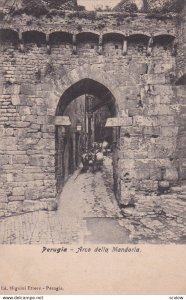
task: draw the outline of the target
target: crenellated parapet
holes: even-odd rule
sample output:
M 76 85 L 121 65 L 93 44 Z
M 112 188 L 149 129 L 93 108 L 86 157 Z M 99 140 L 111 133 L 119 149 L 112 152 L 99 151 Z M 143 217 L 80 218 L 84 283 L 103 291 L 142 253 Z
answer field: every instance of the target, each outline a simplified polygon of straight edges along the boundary
M 1 45 L 7 42 L 12 43 L 19 50 L 27 52 L 27 45 L 32 43 L 40 47 L 40 45 L 45 46 L 48 55 L 52 53 L 52 48 L 56 45 L 67 43 L 71 49 L 71 54 L 78 54 L 78 46 L 88 43 L 90 48 L 94 48 L 99 55 L 104 55 L 107 48 L 107 44 L 112 43 L 116 51 L 122 55 L 126 56 L 130 47 L 135 46 L 140 51 L 149 56 L 152 54 L 154 46 L 158 45 L 162 47 L 167 46 L 172 47 L 172 54 L 174 52 L 176 33 L 176 15 L 160 19 L 141 13 L 135 14 L 131 14 L 116 12 L 102 12 L 64 11 L 62 15 L 48 15 L 42 16 L 38 19 L 27 15 L 17 15 L 0 21 L 0 33 Z
M 45 46 L 47 54 L 51 54 L 53 45 L 66 44 L 71 44 L 72 54 L 78 54 L 78 45 L 83 44 L 90 41 L 90 48 L 95 46 L 98 54 L 104 54 L 104 48 L 107 43 L 112 43 L 115 45 L 115 49 L 122 48 L 123 55 L 127 55 L 128 47 L 134 45 L 143 44 L 147 56 L 152 54 L 153 49 L 157 44 L 165 48 L 169 46 L 174 57 L 175 53 L 175 49 L 176 37 L 169 33 L 156 33 L 152 36 L 149 32 L 144 34 L 139 32 L 134 31 L 129 33 L 123 32 L 113 31 L 101 32 L 89 31 L 81 32 L 73 31 L 75 32 L 67 31 L 56 31 L 48 33 L 43 31 L 35 30 L 21 31 L 21 29 L 15 30 L 10 27 L 0 28 L 0 34 L 1 46 L 3 47 L 4 44 L 8 43 L 14 46 L 18 50 L 27 52 L 27 44 L 34 44 L 38 47 Z M 141 51 L 140 46 L 139 46 L 138 50 Z

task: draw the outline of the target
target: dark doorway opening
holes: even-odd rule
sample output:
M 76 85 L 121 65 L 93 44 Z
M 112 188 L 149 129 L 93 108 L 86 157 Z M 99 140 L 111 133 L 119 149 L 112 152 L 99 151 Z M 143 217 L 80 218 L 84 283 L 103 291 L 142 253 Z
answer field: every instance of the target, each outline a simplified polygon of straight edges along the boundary
M 56 126 L 56 173 L 57 191 L 61 192 L 62 188 L 69 177 L 78 168 L 81 161 L 81 156 L 84 151 L 89 150 L 94 142 L 100 143 L 107 141 L 111 150 L 110 156 L 112 160 L 113 170 L 114 187 L 120 187 L 119 181 L 120 179 L 118 175 L 118 158 L 117 138 L 115 129 L 109 128 L 105 128 L 105 125 L 108 118 L 117 116 L 117 110 L 116 101 L 109 89 L 100 83 L 91 79 L 86 78 L 79 81 L 66 90 L 59 101 L 55 116 L 68 116 L 72 125 L 65 129 L 65 126 Z M 119 191 L 115 191 L 115 195 L 121 194 Z

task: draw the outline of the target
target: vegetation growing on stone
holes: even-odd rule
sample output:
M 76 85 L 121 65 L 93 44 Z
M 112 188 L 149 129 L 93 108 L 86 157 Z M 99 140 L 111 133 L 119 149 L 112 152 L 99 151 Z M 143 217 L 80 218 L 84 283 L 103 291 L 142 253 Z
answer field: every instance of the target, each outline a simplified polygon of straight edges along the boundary
M 121 0 L 121 2 L 117 5 L 115 6 L 113 10 L 116 11 L 133 12 L 137 12 L 137 11 L 141 12 L 152 13 L 163 13 L 176 12 L 174 13 L 179 12 L 183 9 L 184 3 L 184 1 L 182 0 L 142 0 L 143 4 L 141 8 L 138 8 L 137 2 L 134 0 Z
M 130 0 L 123 0 L 116 6 L 115 6 L 113 10 L 116 11 L 134 12 L 137 12 L 138 10 L 138 8 L 136 4 Z
M 172 12 L 179 12 L 183 9 L 184 3 L 184 1 L 182 0 L 148 0 L 144 0 L 144 11 L 147 12 L 165 13 Z
M 103 7 L 101 6 L 95 8 L 95 11 L 92 12 L 86 11 L 84 6 L 78 5 L 77 0 L 29 0 L 19 0 L 15 1 L 7 0 L 2 6 L 5 10 L 0 11 L 0 20 L 4 20 L 5 14 L 9 13 L 9 15 L 18 15 L 25 14 L 33 16 L 38 18 L 43 15 L 50 17 L 55 16 L 53 15 L 64 16 L 64 11 L 68 11 L 81 12 L 76 16 L 79 18 L 92 19 L 90 18 L 95 17 L 95 12 L 108 12 L 112 11 L 120 13 L 129 14 L 134 14 L 138 12 L 146 13 L 155 18 L 157 13 L 158 16 L 170 13 L 176 13 L 180 12 L 183 8 L 184 4 L 184 0 L 141 0 L 141 5 L 135 0 L 122 0 L 112 9 L 108 6 Z
M 47 4 L 49 8 L 61 9 L 72 10 L 78 9 L 78 7 L 77 0 L 54 0 L 56 1 L 50 0 L 44 0 Z
M 45 1 L 39 0 L 31 0 L 28 2 L 27 0 L 23 0 L 23 12 L 29 15 L 39 16 L 42 15 L 46 14 L 48 11 L 48 10 L 45 3 L 43 2 Z

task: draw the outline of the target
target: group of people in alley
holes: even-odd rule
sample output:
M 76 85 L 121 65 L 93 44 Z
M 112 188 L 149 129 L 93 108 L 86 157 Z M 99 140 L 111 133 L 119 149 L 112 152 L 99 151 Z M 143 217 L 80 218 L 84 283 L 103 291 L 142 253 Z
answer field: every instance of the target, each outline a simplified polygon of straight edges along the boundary
M 101 171 L 102 169 L 104 157 L 105 156 L 110 152 L 109 145 L 110 144 L 106 141 L 101 142 L 103 143 L 93 142 L 89 150 L 87 148 L 81 156 L 81 160 L 83 165 L 82 171 L 86 172 L 86 171 L 90 170 L 93 172 L 97 171 Z

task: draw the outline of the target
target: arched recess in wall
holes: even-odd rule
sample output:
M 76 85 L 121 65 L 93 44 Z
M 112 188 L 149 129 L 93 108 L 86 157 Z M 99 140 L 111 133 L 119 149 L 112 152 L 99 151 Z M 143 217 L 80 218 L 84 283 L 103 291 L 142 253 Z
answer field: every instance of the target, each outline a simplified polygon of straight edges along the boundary
M 63 94 L 60 99 L 56 110 L 56 116 L 63 115 L 66 108 L 70 103 L 72 101 L 82 95 L 87 94 L 95 96 L 99 99 L 100 99 L 100 104 L 104 105 L 108 105 L 108 106 L 111 111 L 113 116 L 117 116 L 117 107 L 116 100 L 110 90 L 102 84 L 92 79 L 88 78 L 83 78 L 85 79 L 80 80 L 67 89 Z
M 147 35 L 139 33 L 134 33 L 136 34 L 129 35 L 128 39 L 127 37 L 128 43 L 128 54 L 134 54 L 134 53 L 139 55 L 140 54 L 146 54 L 148 44 L 149 40 L 150 37 Z
M 57 32 L 52 32 L 49 36 L 49 41 L 51 49 L 51 54 L 53 54 L 57 56 L 60 54 L 67 55 L 71 55 L 72 51 L 73 37 L 71 33 L 67 32 L 59 31 L 55 31 Z
M 57 106 L 56 112 L 56 116 L 62 116 L 67 114 L 66 112 L 68 108 L 73 102 L 73 100 L 80 101 L 80 96 L 86 95 L 90 95 L 95 97 L 94 102 L 92 107 L 92 111 L 94 112 L 105 106 L 109 111 L 110 118 L 117 116 L 117 112 L 118 110 L 115 98 L 109 89 L 104 85 L 92 79 L 88 78 L 84 78 L 73 84 L 65 91 L 61 97 Z M 64 183 L 67 179 L 67 169 L 70 169 L 68 174 L 72 173 L 71 167 L 75 165 L 75 161 L 77 161 L 76 153 L 72 153 L 72 144 L 74 149 L 78 149 L 75 144 L 76 136 L 72 143 L 71 139 L 75 133 L 74 120 L 71 119 L 71 126 L 66 127 L 66 130 L 63 136 L 64 137 L 60 136 L 60 126 L 56 126 L 56 135 L 55 139 L 56 145 L 56 178 L 57 188 L 58 192 L 60 192 Z M 120 189 L 119 177 L 116 175 L 114 179 L 114 186 Z M 70 162 L 69 154 L 74 157 L 74 162 L 67 166 L 67 160 Z M 113 161 L 113 169 L 117 169 L 118 160 Z M 63 151 L 62 146 L 66 143 L 67 146 Z M 66 154 L 65 150 L 70 146 L 71 148 Z M 120 195 L 120 191 L 118 189 L 117 194 Z M 76 110 L 76 116 L 78 113 Z M 114 137 L 115 139 L 115 132 Z
M 169 34 L 158 34 L 153 37 L 153 51 L 155 55 L 158 54 L 162 55 L 162 53 L 158 51 L 167 51 L 171 54 L 172 52 L 173 42 L 175 39 L 175 37 L 173 35 Z
M 32 30 L 34 31 L 29 31 L 23 32 L 23 34 L 22 35 L 24 44 L 35 44 L 38 46 L 36 47 L 41 47 L 41 45 L 45 45 L 46 43 L 46 37 L 45 33 L 38 31 Z
M 82 50 L 86 56 L 90 54 L 90 56 L 95 53 L 97 53 L 99 40 L 99 37 L 98 33 L 94 32 L 81 32 L 76 35 L 77 51 L 80 55 Z M 86 52 L 84 52 L 85 49 Z
M 19 41 L 19 37 L 18 32 L 11 29 L 1 29 L 0 32 L 0 45 L 3 45 L 5 43 L 9 43 L 15 46 L 17 46 L 17 45 Z
M 51 45 L 53 44 L 57 44 L 66 43 L 64 42 L 72 44 L 72 34 L 68 32 L 58 31 L 54 32 L 52 32 L 49 36 L 50 41 Z
M 109 56 L 115 55 L 122 54 L 122 52 L 124 36 L 122 33 L 116 32 L 109 32 L 104 34 L 103 35 L 103 53 L 104 53 Z

